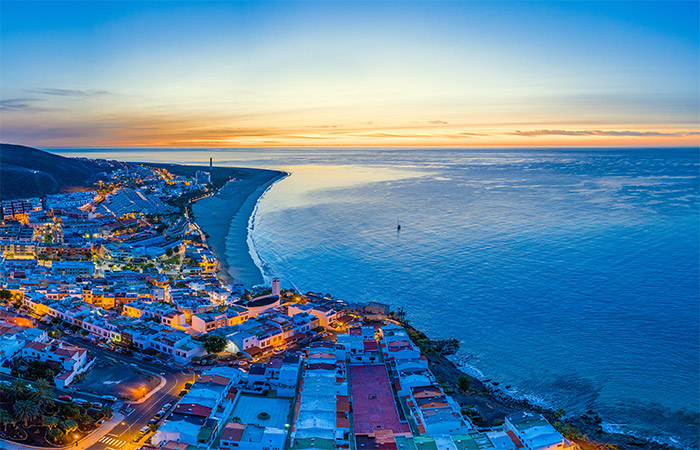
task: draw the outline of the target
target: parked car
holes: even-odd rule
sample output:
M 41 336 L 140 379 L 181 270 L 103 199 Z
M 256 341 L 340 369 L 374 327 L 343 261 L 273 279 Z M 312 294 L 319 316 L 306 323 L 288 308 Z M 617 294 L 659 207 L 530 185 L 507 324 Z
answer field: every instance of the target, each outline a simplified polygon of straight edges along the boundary
M 133 368 L 137 369 L 140 367 L 137 364 L 133 363 L 129 363 L 129 367 L 130 366 Z
M 173 405 L 169 403 L 165 403 L 167 404 L 163 405 L 162 409 L 165 411 L 169 410 L 172 406 Z
M 84 399 L 76 398 L 72 400 L 72 401 L 80 406 L 81 406 L 85 403 L 91 403 Z
M 156 419 L 151 419 L 148 423 L 149 425 L 156 424 L 157 424 L 158 420 Z
M 117 400 L 117 398 L 113 396 L 109 395 L 104 395 L 100 397 L 103 398 L 101 399 L 111 402 L 116 402 Z
M 5 385 L 3 386 L 9 387 L 11 386 L 11 382 L 4 380 L 0 380 L 0 385 Z
M 153 357 L 146 355 L 147 356 L 143 356 L 143 360 L 149 362 L 153 361 L 154 359 Z
M 68 395 L 61 395 L 56 398 L 61 401 L 70 402 L 72 401 L 72 397 Z
M 148 433 L 149 429 L 149 427 L 147 426 L 142 427 L 139 431 L 142 434 L 144 434 Z
M 96 409 L 100 409 L 104 406 L 101 403 L 97 402 L 92 402 L 92 408 Z

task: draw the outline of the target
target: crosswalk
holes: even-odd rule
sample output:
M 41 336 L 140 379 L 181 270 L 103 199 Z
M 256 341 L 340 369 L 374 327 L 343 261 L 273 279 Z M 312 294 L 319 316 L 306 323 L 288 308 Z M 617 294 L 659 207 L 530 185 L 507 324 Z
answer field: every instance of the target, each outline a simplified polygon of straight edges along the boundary
M 98 442 L 105 444 L 113 448 L 117 448 L 117 449 L 122 447 L 128 442 L 107 436 L 102 437 Z

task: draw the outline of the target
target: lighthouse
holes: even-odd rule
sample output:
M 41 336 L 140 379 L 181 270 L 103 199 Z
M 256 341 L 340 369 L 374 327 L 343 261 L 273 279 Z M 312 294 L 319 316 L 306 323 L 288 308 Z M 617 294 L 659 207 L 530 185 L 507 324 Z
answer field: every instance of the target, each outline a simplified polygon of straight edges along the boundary
M 278 278 L 273 278 L 272 281 L 272 287 L 271 291 L 272 295 L 280 296 L 280 290 L 281 292 L 280 285 L 280 279 Z
M 213 161 L 211 156 L 210 159 L 210 172 L 213 168 Z

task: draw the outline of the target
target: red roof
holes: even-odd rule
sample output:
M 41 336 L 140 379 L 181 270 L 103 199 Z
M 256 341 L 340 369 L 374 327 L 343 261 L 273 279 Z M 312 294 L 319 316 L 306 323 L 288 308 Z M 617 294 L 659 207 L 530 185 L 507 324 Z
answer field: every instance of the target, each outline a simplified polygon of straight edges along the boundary
M 364 351 L 367 352 L 378 352 L 378 345 L 376 341 L 374 340 L 365 340 L 363 341 Z
M 179 414 L 192 415 L 202 417 L 208 417 L 211 413 L 212 409 L 198 404 L 179 404 L 176 408 L 174 412 Z
M 220 438 L 222 440 L 231 441 L 235 441 L 237 442 L 241 440 L 243 434 L 245 429 L 245 425 L 240 423 L 233 422 L 229 422 L 224 428 Z
M 39 342 L 31 342 L 27 344 L 26 344 L 24 348 L 30 348 L 37 351 L 41 352 L 45 351 L 46 348 L 50 346 L 50 344 L 43 343 Z
M 196 381 L 199 383 L 205 383 L 210 382 L 214 384 L 225 385 L 227 385 L 230 381 L 230 379 L 228 378 L 223 377 L 219 375 L 203 375 Z
M 520 449 L 524 447 L 522 443 L 518 437 L 510 430 L 506 429 L 506 432 L 515 445 L 517 449 Z

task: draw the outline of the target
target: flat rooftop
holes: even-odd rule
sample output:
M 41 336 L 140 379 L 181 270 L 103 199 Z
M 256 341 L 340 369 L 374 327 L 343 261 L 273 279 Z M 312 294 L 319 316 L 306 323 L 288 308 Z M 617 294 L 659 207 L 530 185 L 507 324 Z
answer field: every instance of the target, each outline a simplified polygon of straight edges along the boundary
M 240 395 L 234 408 L 232 417 L 238 416 L 243 424 L 255 424 L 266 427 L 273 427 L 285 430 L 285 424 L 289 423 L 288 418 L 291 407 L 291 399 L 287 399 L 272 397 L 265 397 L 260 395 L 244 394 Z M 269 413 L 270 419 L 259 419 L 257 415 L 263 412 Z
M 353 411 L 353 427 L 355 434 L 373 434 L 377 431 L 384 430 L 390 430 L 396 433 L 410 433 L 409 424 L 400 422 L 392 390 L 386 368 L 382 363 L 377 365 L 349 365 L 349 373 Z

